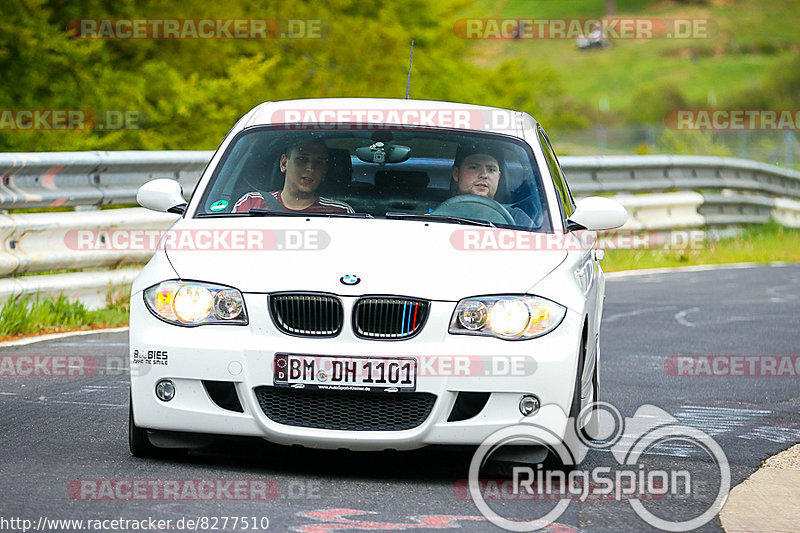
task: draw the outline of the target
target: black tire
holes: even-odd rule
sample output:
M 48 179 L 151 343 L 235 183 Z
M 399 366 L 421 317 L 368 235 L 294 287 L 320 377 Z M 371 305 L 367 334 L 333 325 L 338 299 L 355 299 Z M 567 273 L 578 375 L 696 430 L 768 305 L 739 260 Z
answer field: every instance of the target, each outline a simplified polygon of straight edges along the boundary
M 187 450 L 183 449 L 167 448 L 160 448 L 153 445 L 149 439 L 147 429 L 138 427 L 134 422 L 132 399 L 129 403 L 129 448 L 132 455 L 141 458 L 177 458 L 186 455 Z
M 581 387 L 583 367 L 586 359 L 586 340 L 587 332 L 585 329 L 582 336 L 577 370 L 572 400 L 570 408 L 569 419 L 576 420 L 581 410 Z M 559 454 L 550 449 L 546 457 L 541 464 L 545 470 L 554 471 L 561 471 L 567 473 L 577 468 L 579 464 L 565 464 Z
M 577 428 L 578 417 L 581 411 L 581 386 L 583 375 L 583 369 L 585 364 L 587 353 L 587 343 L 588 331 L 584 329 L 581 340 L 579 357 L 569 417 L 576 425 L 575 430 L 580 432 L 581 436 L 585 437 L 584 428 Z M 544 463 L 545 468 L 552 470 L 559 470 L 565 472 L 570 472 L 578 467 L 578 457 L 575 458 L 576 464 L 566 464 L 555 454 L 551 451 L 547 459 Z M 593 380 L 596 381 L 596 371 Z M 576 450 L 571 450 L 572 453 L 576 453 Z M 587 455 L 589 450 L 586 449 Z
M 581 386 L 583 375 L 583 370 L 585 363 L 587 352 L 586 344 L 587 340 L 588 332 L 584 329 L 581 340 L 580 350 L 577 370 L 572 400 L 569 414 L 569 418 L 576 419 L 580 413 L 581 409 Z
M 157 449 L 149 440 L 146 429 L 136 426 L 134 422 L 132 399 L 129 403 L 129 425 L 128 429 L 129 443 L 129 448 L 132 455 L 136 457 L 151 457 L 155 455 Z
M 599 410 L 597 409 L 593 409 L 590 419 L 584 427 L 580 429 L 582 436 L 588 441 L 594 440 L 594 436 L 598 435 L 600 427 L 600 422 L 598 414 Z M 600 401 L 599 394 L 598 365 L 600 359 L 596 359 L 595 367 L 592 381 L 593 391 L 593 402 L 595 405 Z

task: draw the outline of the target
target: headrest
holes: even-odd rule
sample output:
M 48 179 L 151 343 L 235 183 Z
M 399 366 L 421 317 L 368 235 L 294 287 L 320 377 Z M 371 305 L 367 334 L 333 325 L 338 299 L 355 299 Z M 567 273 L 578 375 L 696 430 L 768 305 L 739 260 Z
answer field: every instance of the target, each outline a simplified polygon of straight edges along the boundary
M 348 149 L 328 148 L 328 171 L 325 179 L 334 182 L 339 182 L 343 181 L 348 184 L 352 177 L 352 163 L 350 154 Z
M 409 191 L 419 191 L 427 187 L 430 180 L 427 173 L 423 171 L 384 170 L 375 172 L 375 185 L 377 189 L 389 189 Z
M 328 148 L 328 170 L 326 176 L 317 192 L 319 195 L 334 195 L 338 194 L 352 182 L 352 163 L 350 154 L 347 149 L 332 148 Z

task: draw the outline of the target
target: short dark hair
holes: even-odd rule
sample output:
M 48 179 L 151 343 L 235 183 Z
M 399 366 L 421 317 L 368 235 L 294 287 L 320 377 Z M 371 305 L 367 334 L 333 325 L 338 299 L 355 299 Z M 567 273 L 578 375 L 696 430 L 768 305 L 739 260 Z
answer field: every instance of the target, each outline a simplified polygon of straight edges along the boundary
M 472 155 L 481 154 L 489 155 L 497 160 L 498 164 L 502 164 L 502 150 L 494 146 L 483 144 L 460 144 L 457 150 L 454 161 L 454 167 L 460 167 L 463 162 L 463 160 Z
M 318 145 L 324 148 L 327 153 L 329 150 L 327 146 L 322 139 L 315 138 L 300 138 L 295 140 L 289 144 L 284 152 L 285 155 L 290 158 L 292 154 L 292 151 L 300 147 L 301 145 L 312 144 Z

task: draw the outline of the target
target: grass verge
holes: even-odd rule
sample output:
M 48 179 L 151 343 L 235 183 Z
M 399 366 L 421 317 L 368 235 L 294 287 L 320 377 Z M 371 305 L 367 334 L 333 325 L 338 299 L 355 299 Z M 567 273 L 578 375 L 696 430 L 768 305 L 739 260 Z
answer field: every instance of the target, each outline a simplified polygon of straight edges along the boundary
M 21 295 L 10 299 L 0 307 L 0 342 L 26 336 L 78 330 L 86 330 L 127 325 L 129 318 L 129 296 L 120 295 L 112 299 L 110 304 L 104 308 L 90 311 L 80 302 L 71 302 L 62 295 L 54 299 L 46 299 L 36 295 Z
M 765 224 L 747 227 L 737 236 L 718 240 L 708 240 L 698 247 L 667 250 L 608 250 L 602 264 L 603 270 L 607 272 L 626 270 L 716 264 L 745 263 L 800 262 L 800 230 L 782 226 L 776 222 L 772 221 Z
M 666 85 L 680 88 L 689 108 L 696 106 L 734 105 L 733 97 L 752 90 L 765 80 L 770 69 L 796 54 L 796 17 L 788 17 L 786 13 L 796 12 L 796 0 L 701 1 L 678 1 L 616 0 L 616 18 L 702 21 L 707 30 L 689 38 L 612 39 L 612 49 L 581 52 L 572 39 L 477 40 L 476 54 L 500 58 L 522 58 L 527 68 L 532 72 L 548 69 L 554 70 L 562 84 L 577 101 L 597 110 L 601 99 L 614 115 L 637 113 L 642 105 L 642 89 L 648 86 L 661 87 Z M 517 0 L 501 2 L 482 0 L 465 16 L 534 19 L 594 18 L 603 16 L 606 3 L 596 0 L 572 0 L 568 2 Z M 657 92 L 649 103 L 658 104 L 661 93 Z

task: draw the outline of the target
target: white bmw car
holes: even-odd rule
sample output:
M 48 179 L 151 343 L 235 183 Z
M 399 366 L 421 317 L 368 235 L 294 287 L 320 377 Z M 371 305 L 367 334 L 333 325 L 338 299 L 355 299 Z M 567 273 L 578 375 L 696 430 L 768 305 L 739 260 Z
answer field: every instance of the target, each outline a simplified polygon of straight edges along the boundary
M 592 406 L 598 395 L 599 333 L 605 282 L 592 241 L 595 231 L 621 227 L 627 216 L 621 205 L 607 198 L 587 198 L 575 204 L 545 131 L 529 114 L 509 110 L 444 102 L 379 99 L 314 99 L 261 103 L 237 122 L 211 160 L 187 204 L 177 181 L 156 178 L 139 189 L 138 200 L 145 208 L 181 214 L 132 287 L 130 327 L 131 400 L 130 409 L 130 449 L 138 457 L 207 444 L 216 435 L 252 436 L 277 443 L 329 449 L 404 450 L 433 445 L 477 445 L 498 429 L 523 421 L 533 422 L 563 439 L 569 417 L 581 416 L 581 426 L 593 423 Z

